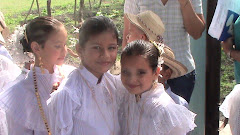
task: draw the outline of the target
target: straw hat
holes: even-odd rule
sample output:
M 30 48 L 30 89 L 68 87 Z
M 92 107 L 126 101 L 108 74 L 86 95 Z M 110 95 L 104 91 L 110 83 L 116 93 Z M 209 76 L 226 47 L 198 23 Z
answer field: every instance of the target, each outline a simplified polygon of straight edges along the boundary
M 127 13 L 125 14 L 128 19 L 131 23 L 135 25 L 143 31 L 147 36 L 150 41 L 162 42 L 162 36 L 165 30 L 165 29 L 164 25 L 159 16 L 154 13 L 151 11 L 145 11 L 141 13 L 136 15 Z
M 170 78 L 171 79 L 176 78 L 182 76 L 186 74 L 188 70 L 187 69 L 184 65 L 176 60 L 175 61 L 175 56 L 172 50 L 172 49 L 165 45 L 164 48 L 164 52 L 162 56 L 164 61 L 163 65 L 164 64 L 166 65 L 171 69 L 172 69 L 173 72 Z

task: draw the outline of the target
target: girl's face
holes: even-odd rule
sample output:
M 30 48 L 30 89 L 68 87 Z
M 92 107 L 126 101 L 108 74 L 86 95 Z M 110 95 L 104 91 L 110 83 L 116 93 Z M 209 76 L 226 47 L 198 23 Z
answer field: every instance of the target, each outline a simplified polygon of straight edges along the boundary
M 83 65 L 94 75 L 98 78 L 99 78 L 112 67 L 115 62 L 117 54 L 118 47 L 117 42 L 116 36 L 115 36 L 114 32 L 110 31 L 106 31 L 97 35 L 95 35 L 89 38 L 89 39 L 85 44 L 84 48 L 77 49 L 79 50 L 79 51 L 82 62 Z
M 126 88 L 131 94 L 140 94 L 148 90 L 152 87 L 153 83 L 157 78 L 159 73 L 159 72 L 158 68 L 154 73 L 153 71 L 149 64 L 148 60 L 142 56 L 130 56 L 123 58 L 121 62 L 121 79 L 123 84 Z
M 52 34 L 51 35 L 45 43 L 44 48 L 41 47 L 40 50 L 40 55 L 45 68 L 51 67 L 55 65 L 61 65 L 65 62 L 64 61 L 67 51 L 66 43 L 67 41 L 67 32 L 64 26 L 60 26 L 59 30 L 55 32 Z

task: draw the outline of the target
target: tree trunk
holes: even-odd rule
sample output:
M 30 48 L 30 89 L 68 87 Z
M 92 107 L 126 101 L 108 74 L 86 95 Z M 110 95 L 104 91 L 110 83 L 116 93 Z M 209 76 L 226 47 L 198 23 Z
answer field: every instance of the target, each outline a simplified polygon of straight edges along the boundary
M 84 0 L 80 0 L 80 4 L 79 15 L 79 22 L 80 24 L 83 20 L 83 16 L 84 4 Z
M 101 7 L 102 0 L 100 0 L 99 3 L 98 9 L 99 8 Z
M 76 10 L 77 0 L 75 0 L 74 11 L 74 16 L 75 28 L 76 26 L 76 19 L 77 21 L 76 14 Z
M 51 16 L 51 0 L 47 0 L 47 10 L 48 16 L 52 17 Z
M 24 25 L 26 22 L 27 18 L 31 11 L 35 0 L 33 0 L 30 8 L 27 14 L 27 15 L 24 20 Z
M 91 2 L 91 0 L 89 0 L 89 4 L 90 10 L 92 9 Z
M 39 16 L 41 16 L 39 5 L 39 4 L 38 0 L 36 0 L 38 12 Z

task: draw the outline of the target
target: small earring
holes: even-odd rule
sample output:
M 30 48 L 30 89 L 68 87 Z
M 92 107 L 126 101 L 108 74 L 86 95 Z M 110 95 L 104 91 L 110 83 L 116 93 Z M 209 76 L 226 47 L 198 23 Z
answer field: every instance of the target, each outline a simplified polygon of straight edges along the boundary
M 39 64 L 41 71 L 42 74 L 46 73 L 45 72 L 43 67 L 43 63 L 41 57 L 39 57 Z

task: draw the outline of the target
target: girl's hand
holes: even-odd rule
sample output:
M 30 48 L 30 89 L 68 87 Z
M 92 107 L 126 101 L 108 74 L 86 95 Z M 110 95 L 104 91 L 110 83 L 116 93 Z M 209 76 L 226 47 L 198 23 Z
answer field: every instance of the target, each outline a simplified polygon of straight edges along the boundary
M 221 44 L 224 52 L 227 54 L 231 51 L 233 50 L 233 37 L 231 37 L 226 40 L 227 41 L 222 41 Z

